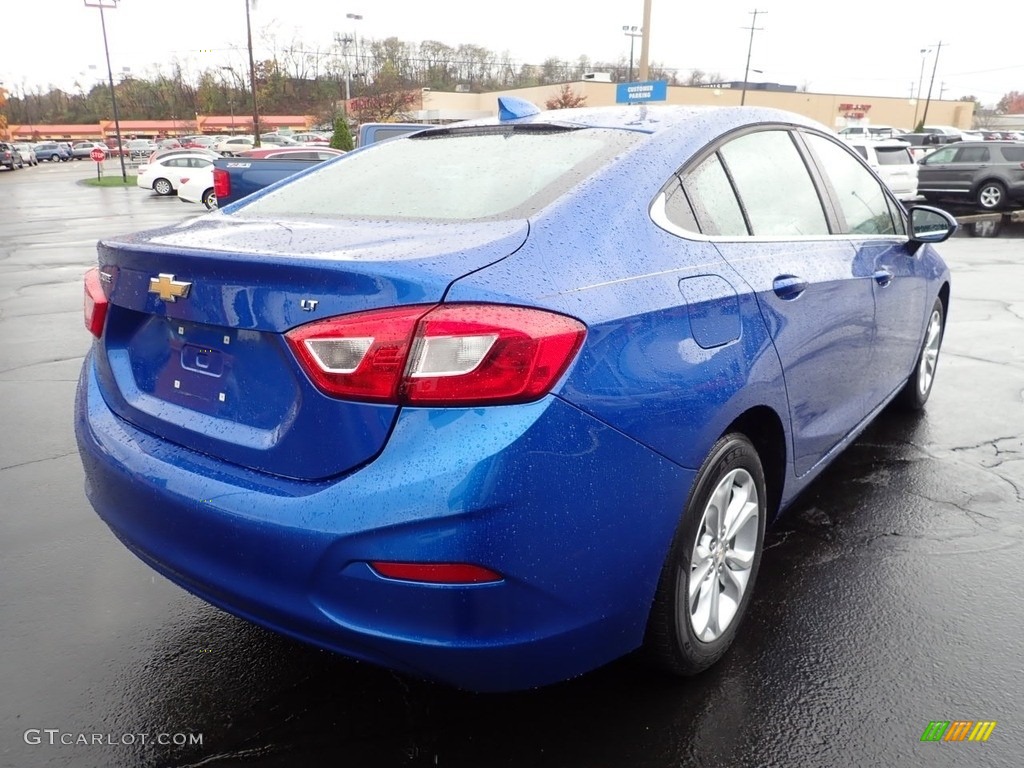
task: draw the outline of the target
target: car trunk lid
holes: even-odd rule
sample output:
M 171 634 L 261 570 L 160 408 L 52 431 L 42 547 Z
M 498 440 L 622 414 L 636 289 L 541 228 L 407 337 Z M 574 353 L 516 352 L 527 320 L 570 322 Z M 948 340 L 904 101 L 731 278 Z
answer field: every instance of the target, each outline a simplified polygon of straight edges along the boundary
M 509 255 L 522 244 L 529 228 L 525 221 L 429 224 L 388 224 L 347 221 L 295 222 L 239 221 L 215 214 L 185 226 L 104 241 L 99 244 L 100 277 L 110 305 L 97 363 L 104 398 L 119 416 L 145 430 L 186 447 L 252 469 L 311 481 L 343 473 L 372 459 L 382 449 L 398 409 L 394 405 L 336 400 L 318 391 L 302 371 L 282 335 L 290 328 L 327 317 L 386 307 L 440 302 L 451 281 Z

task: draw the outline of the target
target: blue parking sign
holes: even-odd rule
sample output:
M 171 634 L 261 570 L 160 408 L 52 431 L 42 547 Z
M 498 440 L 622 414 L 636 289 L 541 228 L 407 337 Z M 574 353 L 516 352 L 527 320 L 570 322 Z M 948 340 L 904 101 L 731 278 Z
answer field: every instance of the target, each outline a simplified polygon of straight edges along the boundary
M 646 82 L 634 82 L 617 84 L 616 93 L 616 103 L 632 103 L 652 101 L 667 101 L 667 83 L 663 81 L 648 81 Z

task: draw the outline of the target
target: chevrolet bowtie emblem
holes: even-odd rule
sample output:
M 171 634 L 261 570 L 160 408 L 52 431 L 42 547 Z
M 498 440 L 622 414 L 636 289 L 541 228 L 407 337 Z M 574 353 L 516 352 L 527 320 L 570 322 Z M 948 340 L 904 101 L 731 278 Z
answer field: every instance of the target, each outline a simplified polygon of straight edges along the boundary
M 148 293 L 157 293 L 161 299 L 166 302 L 174 302 L 179 298 L 187 298 L 192 284 L 192 282 L 176 281 L 173 274 L 161 273 L 156 278 L 150 278 Z

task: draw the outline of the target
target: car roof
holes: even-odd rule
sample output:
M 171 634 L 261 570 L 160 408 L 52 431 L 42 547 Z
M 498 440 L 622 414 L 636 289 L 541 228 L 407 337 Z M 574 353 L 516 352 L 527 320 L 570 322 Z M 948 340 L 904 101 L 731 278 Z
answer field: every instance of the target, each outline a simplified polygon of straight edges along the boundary
M 755 123 L 778 123 L 804 126 L 825 131 L 829 130 L 822 124 L 798 114 L 773 108 L 666 105 L 623 105 L 615 107 L 595 107 L 540 111 L 526 116 L 509 119 L 497 117 L 483 118 L 425 130 L 424 132 L 442 131 L 447 128 L 495 125 L 549 124 L 569 127 L 612 128 L 655 134 L 700 122 L 706 123 L 705 131 L 712 132 Z
M 939 145 L 939 149 L 944 148 L 953 147 L 958 148 L 964 146 L 1005 147 L 1021 147 L 1021 142 L 1010 140 L 990 140 L 986 141 L 970 140 L 965 141 L 958 141 L 943 145 Z

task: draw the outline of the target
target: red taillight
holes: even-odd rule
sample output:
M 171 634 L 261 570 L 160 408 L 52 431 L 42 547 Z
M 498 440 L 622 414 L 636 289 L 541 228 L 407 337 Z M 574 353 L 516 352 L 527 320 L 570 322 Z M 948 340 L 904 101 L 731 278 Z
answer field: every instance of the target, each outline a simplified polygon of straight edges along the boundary
M 334 397 L 401 404 L 456 406 L 528 402 L 546 394 L 570 364 L 584 339 L 586 328 L 579 320 L 542 310 L 491 304 L 452 304 L 433 307 L 424 305 L 378 310 L 327 319 L 293 329 L 285 335 L 302 366 L 319 389 Z
M 231 187 L 230 176 L 226 170 L 215 168 L 213 172 L 214 192 L 215 196 L 219 199 L 226 199 L 230 194 Z
M 502 581 L 502 576 L 498 573 L 482 566 L 464 563 L 426 563 L 373 561 L 369 564 L 380 575 L 390 579 L 439 584 L 476 584 Z
M 84 279 L 84 325 L 97 338 L 101 337 L 103 331 L 108 305 L 108 301 L 101 285 L 98 267 L 93 267 L 86 272 Z

